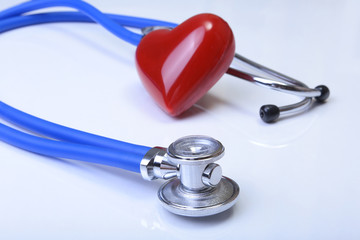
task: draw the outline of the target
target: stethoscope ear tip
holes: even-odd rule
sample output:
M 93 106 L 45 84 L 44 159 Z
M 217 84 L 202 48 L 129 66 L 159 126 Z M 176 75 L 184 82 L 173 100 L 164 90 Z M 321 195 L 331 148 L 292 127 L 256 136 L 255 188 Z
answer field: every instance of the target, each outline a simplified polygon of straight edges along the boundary
M 307 97 L 307 98 L 298 104 L 290 105 L 285 107 L 277 107 L 279 106 L 268 104 L 270 105 L 263 105 L 260 109 L 259 113 L 260 117 L 264 122 L 268 123 L 272 123 L 276 121 L 280 116 L 282 114 L 284 114 L 284 111 L 288 111 L 287 109 L 291 108 L 291 111 L 299 106 L 302 107 L 303 104 L 305 107 L 310 105 L 312 101 L 312 97 Z M 315 87 L 318 96 L 314 96 L 317 102 L 322 103 L 323 103 L 328 99 L 330 95 L 330 91 L 328 87 L 324 85 L 320 85 L 316 87 Z M 306 105 L 302 103 L 302 102 L 306 103 Z
M 268 104 L 270 105 L 263 105 L 260 109 L 259 113 L 260 117 L 263 121 L 267 123 L 271 123 L 275 121 L 279 118 L 280 114 L 280 109 L 276 105 L 272 105 Z
M 321 94 L 320 96 L 314 98 L 319 102 L 325 102 L 328 98 L 330 94 L 330 91 L 328 87 L 324 85 L 320 85 L 314 88 L 318 90 L 319 90 Z

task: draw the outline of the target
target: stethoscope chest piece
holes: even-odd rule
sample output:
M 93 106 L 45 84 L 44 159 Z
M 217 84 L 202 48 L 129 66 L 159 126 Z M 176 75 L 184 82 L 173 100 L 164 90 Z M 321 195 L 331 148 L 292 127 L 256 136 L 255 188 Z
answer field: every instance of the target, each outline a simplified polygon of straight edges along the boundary
M 142 172 L 155 172 L 156 178 L 166 178 L 161 176 L 159 169 L 163 169 L 162 176 L 177 176 L 160 187 L 158 195 L 162 205 L 171 212 L 180 215 L 192 217 L 200 217 L 212 215 L 222 212 L 230 208 L 235 204 L 240 191 L 237 183 L 230 179 L 222 176 L 222 171 L 220 166 L 214 162 L 220 159 L 224 154 L 224 147 L 220 142 L 212 138 L 205 136 L 188 136 L 179 139 L 170 145 L 167 150 L 163 149 L 161 154 L 159 151 L 154 159 L 155 164 L 147 164 L 150 171 L 145 171 L 145 165 Z M 166 166 L 177 166 L 175 170 Z M 171 174 L 174 170 L 177 174 Z M 155 166 L 152 169 L 149 165 Z M 162 156 L 160 160 L 158 156 Z
M 223 176 L 216 187 L 211 187 L 196 191 L 190 191 L 184 187 L 179 179 L 172 180 L 162 185 L 158 192 L 158 196 L 164 208 L 173 213 L 179 215 L 193 217 L 200 217 L 213 215 L 224 211 L 230 208 L 234 205 L 239 194 L 239 186 L 232 180 Z

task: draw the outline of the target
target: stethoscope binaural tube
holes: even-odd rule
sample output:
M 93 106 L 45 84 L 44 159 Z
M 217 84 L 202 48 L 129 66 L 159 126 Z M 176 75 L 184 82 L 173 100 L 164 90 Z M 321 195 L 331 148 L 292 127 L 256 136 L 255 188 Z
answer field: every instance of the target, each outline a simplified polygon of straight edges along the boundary
M 317 102 L 324 103 L 330 95 L 330 90 L 324 85 L 320 85 L 312 89 L 302 82 L 252 61 L 236 53 L 234 58 L 234 62 L 238 61 L 243 64 L 247 64 L 247 65 L 271 76 L 277 80 L 272 79 L 259 76 L 242 71 L 230 66 L 227 73 L 234 76 L 253 83 L 257 85 L 281 92 L 298 96 L 304 98 L 297 103 L 279 107 L 273 104 L 263 105 L 260 109 L 259 113 L 261 118 L 264 122 L 270 123 L 276 121 L 279 117 L 293 115 L 300 113 L 308 109 L 311 105 L 315 97 Z

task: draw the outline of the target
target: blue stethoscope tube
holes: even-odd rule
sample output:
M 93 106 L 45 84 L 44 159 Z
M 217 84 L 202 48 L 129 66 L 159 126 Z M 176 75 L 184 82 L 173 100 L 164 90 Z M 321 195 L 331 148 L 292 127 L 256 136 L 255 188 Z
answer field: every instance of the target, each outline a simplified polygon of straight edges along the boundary
M 149 148 L 120 141 L 100 136 L 85 132 L 70 128 L 60 125 L 44 120 L 23 112 L 12 107 L 0 101 L 0 117 L 8 122 L 27 130 L 38 134 L 44 136 L 55 139 L 72 143 L 74 143 L 111 149 L 119 151 L 127 152 L 131 152 L 141 154 L 149 150 Z
M 45 137 L 35 136 L 12 128 L 4 124 L 0 123 L 0 140 L 28 151 L 52 157 L 78 160 L 112 166 L 135 172 L 140 172 L 140 163 L 144 156 L 151 148 L 149 147 L 132 144 L 100 136 L 77 130 L 56 124 L 33 116 L 16 109 L 0 101 L 0 118 L 22 128 Z M 141 39 L 142 35 L 130 31 L 123 26 L 138 28 L 153 26 L 162 26 L 175 27 L 177 24 L 149 19 L 118 15 L 110 14 L 104 14 L 92 6 L 85 2 L 77 0 L 32 0 L 0 12 L 0 33 L 18 28 L 37 24 L 57 22 L 96 22 L 118 37 L 136 46 Z M 27 15 L 21 15 L 28 12 L 44 8 L 57 6 L 72 7 L 80 12 L 56 12 Z
M 28 15 L 20 16 L 16 16 L 4 19 L 0 18 L 0 33 L 1 33 L 19 28 L 39 24 L 49 23 L 66 22 L 73 22 L 92 23 L 96 23 L 91 18 L 78 12 L 53 12 L 49 13 L 43 13 Z M 111 14 L 103 14 L 114 21 L 118 24 L 129 27 L 136 28 L 142 28 L 150 26 L 160 26 L 175 27 L 178 25 L 168 22 L 149 19 L 135 17 L 119 15 Z M 141 37 L 142 35 L 133 33 Z M 1 17 L 1 11 L 0 14 Z
M 117 167 L 134 172 L 140 172 L 139 163 L 147 151 L 142 152 L 140 151 L 135 152 L 127 151 L 123 151 L 110 149 L 88 145 L 78 144 L 53 140 L 35 136 L 19 131 L 0 123 L 0 140 L 17 147 L 35 153 L 52 157 L 77 160 Z M 146 147 L 133 145 L 133 149 L 139 147 L 145 151 Z
M 167 22 L 148 19 L 125 16 L 109 14 L 104 14 L 94 7 L 85 2 L 77 0 L 34 0 L 32 1 L 26 2 L 16 6 L 0 12 L 0 20 L 4 20 L 8 19 L 8 22 L 3 22 L 0 26 L 0 32 L 2 32 L 21 27 L 35 24 L 53 22 L 96 22 L 101 25 L 110 32 L 116 36 L 136 46 L 137 46 L 143 36 L 133 32 L 120 25 L 132 27 L 141 28 L 149 26 L 163 26 L 174 27 L 177 25 L 175 24 Z M 48 13 L 46 14 L 41 14 L 26 16 L 22 16 L 26 19 L 14 18 L 16 19 L 10 19 L 13 17 L 19 16 L 25 13 L 32 11 L 50 7 L 59 7 L 57 6 L 73 8 L 81 12 Z

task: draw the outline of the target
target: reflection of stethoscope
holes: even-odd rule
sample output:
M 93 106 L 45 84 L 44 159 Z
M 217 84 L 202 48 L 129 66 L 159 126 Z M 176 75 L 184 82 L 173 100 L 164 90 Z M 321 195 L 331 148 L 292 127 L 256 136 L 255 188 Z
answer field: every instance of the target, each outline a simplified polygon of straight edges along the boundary
M 152 148 L 119 141 L 91 134 L 62 126 L 43 120 L 20 111 L 0 101 L 0 117 L 4 120 L 44 137 L 28 134 L 10 127 L 4 124 L 0 124 L 0 140 L 15 146 L 36 153 L 53 157 L 78 160 L 118 167 L 127 170 L 140 173 L 145 180 L 161 179 L 170 180 L 159 189 L 158 196 L 165 208 L 174 213 L 186 216 L 208 216 L 224 211 L 234 205 L 239 193 L 239 186 L 232 180 L 222 176 L 221 167 L 214 162 L 220 159 L 224 153 L 224 148 L 220 142 L 212 138 L 204 136 L 190 136 L 178 139 L 167 148 L 156 147 Z M 90 5 L 82 1 L 74 0 L 37 0 L 24 3 L 0 12 L 0 33 L 22 27 L 37 24 L 55 22 L 97 22 L 118 37 L 137 46 L 143 36 L 159 30 L 166 31 L 175 31 L 177 25 L 172 23 L 154 20 L 102 13 Z M 273 105 L 266 105 L 260 108 L 260 116 L 266 122 L 273 122 L 280 116 L 302 112 L 310 106 L 314 98 L 321 102 L 325 101 L 329 95 L 329 89 L 324 85 L 311 89 L 301 82 L 253 62 L 235 53 L 236 61 L 246 64 L 265 73 L 275 79 L 262 77 L 227 66 L 227 73 L 254 83 L 279 91 L 303 97 L 298 103 L 280 107 Z M 80 12 L 56 12 L 24 15 L 25 13 L 43 8 L 56 6 L 72 7 Z M 142 29 L 143 35 L 129 31 L 122 26 Z

